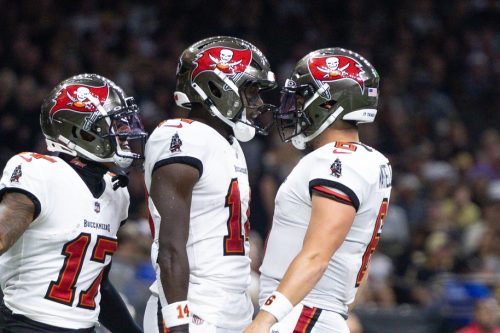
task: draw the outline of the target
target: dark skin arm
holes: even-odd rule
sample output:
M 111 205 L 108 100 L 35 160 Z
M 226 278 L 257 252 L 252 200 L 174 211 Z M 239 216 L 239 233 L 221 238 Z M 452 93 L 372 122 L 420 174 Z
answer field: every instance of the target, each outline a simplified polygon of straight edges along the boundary
M 160 276 L 164 293 L 169 304 L 187 299 L 189 280 L 189 265 L 186 247 L 189 233 L 190 211 L 193 188 L 200 176 L 198 170 L 191 166 L 177 163 L 163 166 L 154 171 L 151 184 L 150 195 L 161 217 L 161 224 L 159 234 L 159 247 L 158 262 L 161 272 Z M 188 332 L 188 324 L 168 328 L 170 332 Z
M 29 226 L 33 219 L 35 210 L 35 206 L 31 200 L 25 194 L 14 192 L 6 192 L 4 195 L 0 204 L 0 255 L 7 251 L 21 236 Z

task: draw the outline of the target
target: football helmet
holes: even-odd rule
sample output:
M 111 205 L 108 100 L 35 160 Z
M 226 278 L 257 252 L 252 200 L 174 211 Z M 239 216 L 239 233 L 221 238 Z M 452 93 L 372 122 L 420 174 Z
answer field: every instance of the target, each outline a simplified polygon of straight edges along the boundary
M 341 48 L 326 48 L 311 52 L 301 59 L 296 65 L 289 79 L 285 81 L 285 86 L 282 90 L 280 105 L 275 111 L 274 116 L 278 126 L 278 130 L 283 141 L 290 141 L 299 149 L 304 149 L 306 143 L 318 136 L 329 126 L 338 119 L 351 122 L 355 124 L 373 122 L 377 113 L 379 75 L 373 66 L 362 56 L 352 51 Z
M 240 141 L 249 141 L 254 137 L 256 130 L 261 134 L 267 134 L 267 127 L 254 124 L 253 117 L 275 108 L 271 104 L 252 105 L 251 101 L 256 99 L 245 96 L 247 88 L 252 85 L 260 90 L 268 89 L 276 87 L 275 77 L 266 58 L 260 50 L 249 42 L 233 37 L 218 36 L 205 39 L 197 42 L 189 47 L 181 54 L 177 70 L 177 84 L 174 96 L 177 105 L 186 108 L 190 108 L 192 103 L 202 103 L 206 105 L 211 115 L 217 117 L 232 128 L 235 137 Z
M 95 74 L 81 74 L 67 79 L 58 84 L 43 101 L 40 118 L 41 128 L 46 140 L 48 151 L 61 152 L 74 156 L 80 156 L 86 159 L 97 162 L 112 162 L 121 168 L 128 168 L 135 160 L 138 164 L 143 158 L 144 146 L 147 135 L 138 116 L 139 109 L 132 97 L 126 97 L 122 89 L 113 82 L 106 78 Z

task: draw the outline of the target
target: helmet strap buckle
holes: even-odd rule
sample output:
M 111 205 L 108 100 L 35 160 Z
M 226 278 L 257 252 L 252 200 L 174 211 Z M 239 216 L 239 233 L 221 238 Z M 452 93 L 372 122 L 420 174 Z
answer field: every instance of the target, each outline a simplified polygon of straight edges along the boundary
M 190 103 L 191 103 L 187 95 L 184 93 L 180 91 L 175 91 L 174 94 L 174 99 L 177 106 L 184 108 L 189 108 Z

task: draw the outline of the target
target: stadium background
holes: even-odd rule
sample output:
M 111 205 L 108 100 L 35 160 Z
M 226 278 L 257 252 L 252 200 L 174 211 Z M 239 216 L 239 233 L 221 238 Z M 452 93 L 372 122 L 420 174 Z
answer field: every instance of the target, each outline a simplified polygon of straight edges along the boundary
M 451 332 L 471 320 L 473 304 L 479 299 L 500 297 L 500 28 L 500 3 L 492 0 L 420 1 L 401 0 L 369 1 L 284 0 L 220 1 L 185 0 L 181 1 L 0 1 L 0 168 L 12 155 L 22 151 L 46 152 L 39 128 L 39 110 L 42 99 L 55 84 L 67 77 L 82 72 L 95 72 L 114 80 L 139 102 L 147 131 L 152 131 L 158 122 L 171 116 L 174 109 L 172 97 L 177 59 L 184 48 L 202 38 L 214 35 L 230 35 L 246 39 L 255 44 L 266 54 L 280 83 L 286 78 L 295 62 L 311 50 L 338 45 L 359 52 L 374 64 L 381 76 L 381 96 L 377 123 L 361 126 L 361 140 L 387 154 L 393 166 L 394 177 L 391 204 L 378 250 L 373 257 L 369 277 L 355 310 L 365 333 L 390 332 Z M 112 280 L 129 301 L 141 323 L 149 284 L 154 277 L 149 261 L 150 238 L 143 197 L 144 191 L 140 174 L 131 175 L 130 191 L 132 198 L 130 220 L 120 233 L 120 247 L 114 258 Z M 301 155 L 289 145 L 281 144 L 275 132 L 245 145 L 252 186 L 252 220 L 255 271 L 261 254 L 262 240 L 271 221 L 274 192 Z M 268 97 L 278 104 L 279 94 L 277 90 Z

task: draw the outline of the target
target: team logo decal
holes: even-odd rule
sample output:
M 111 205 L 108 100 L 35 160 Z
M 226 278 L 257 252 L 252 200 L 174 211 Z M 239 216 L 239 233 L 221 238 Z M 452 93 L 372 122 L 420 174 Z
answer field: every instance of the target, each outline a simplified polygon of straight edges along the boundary
M 172 153 L 181 151 L 182 142 L 177 132 L 172 137 L 170 145 L 170 152 Z
M 308 60 L 308 67 L 311 74 L 316 80 L 324 82 L 346 79 L 354 80 L 359 86 L 362 92 L 364 88 L 364 82 L 361 76 L 364 74 L 360 63 L 354 59 L 346 56 L 331 56 L 313 57 Z
M 61 110 L 68 110 L 85 113 L 90 113 L 97 110 L 96 105 L 104 105 L 109 93 L 109 87 L 105 85 L 101 87 L 96 87 L 80 84 L 76 84 L 63 87 L 58 93 L 54 101 L 55 103 L 49 112 L 52 116 L 57 112 Z
M 21 165 L 18 165 L 14 170 L 10 178 L 10 182 L 12 183 L 14 182 L 18 183 L 20 178 L 22 175 L 22 170 Z
M 230 48 L 214 47 L 206 50 L 198 54 L 195 61 L 196 67 L 193 71 L 191 78 L 193 81 L 199 73 L 206 71 L 211 71 L 216 68 L 227 75 L 231 76 L 239 73 L 243 73 L 252 60 L 252 54 L 249 48 L 242 50 Z
M 338 157 L 332 164 L 330 167 L 331 173 L 331 175 L 336 176 L 334 177 L 338 178 L 341 176 L 342 172 L 342 163 L 340 159 Z

